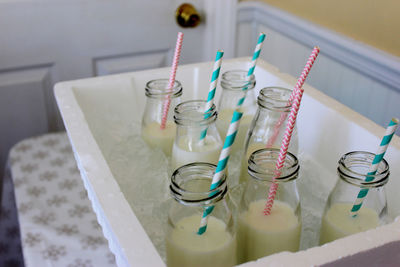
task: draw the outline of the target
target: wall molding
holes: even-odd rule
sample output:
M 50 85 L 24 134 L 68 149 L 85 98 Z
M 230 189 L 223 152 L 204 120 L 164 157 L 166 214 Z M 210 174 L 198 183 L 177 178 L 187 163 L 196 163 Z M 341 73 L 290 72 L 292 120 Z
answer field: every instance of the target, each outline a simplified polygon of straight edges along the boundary
M 351 68 L 374 80 L 400 92 L 400 58 L 386 53 L 373 47 L 367 45 L 312 23 L 264 3 L 254 2 L 242 2 L 238 4 L 238 10 L 237 23 L 251 23 L 256 27 L 260 24 L 268 27 L 298 42 L 307 46 L 312 47 L 316 45 L 320 46 L 322 54 Z

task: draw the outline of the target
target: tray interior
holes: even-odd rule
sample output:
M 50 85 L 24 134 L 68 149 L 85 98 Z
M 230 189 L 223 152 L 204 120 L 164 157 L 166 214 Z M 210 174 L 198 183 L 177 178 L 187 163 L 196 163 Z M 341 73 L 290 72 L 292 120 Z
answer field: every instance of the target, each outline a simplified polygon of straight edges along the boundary
M 302 166 L 301 181 L 299 181 L 300 195 L 305 189 L 314 192 L 314 197 L 321 199 L 333 186 L 337 178 L 336 173 L 337 162 L 340 156 L 347 152 L 356 150 L 375 151 L 384 132 L 384 129 L 306 84 L 298 121 L 299 147 L 299 156 Z M 109 163 L 110 157 L 126 138 L 131 135 L 132 125 L 140 125 L 145 102 L 144 88 L 147 81 L 158 78 L 168 78 L 169 68 L 102 77 L 71 82 L 62 85 L 60 89 L 70 90 L 77 105 L 70 112 L 74 112 L 77 107 L 82 115 L 82 123 L 87 124 L 90 134 L 89 138 L 93 138 L 100 151 L 105 163 L 113 175 L 122 171 L 114 169 L 117 165 Z M 176 77 L 183 85 L 183 100 L 196 99 L 206 99 L 208 89 L 212 63 L 202 63 L 191 65 L 181 66 Z M 385 157 L 389 163 L 391 171 L 391 177 L 389 182 L 386 186 L 388 198 L 389 214 L 393 217 L 400 215 L 400 203 L 396 188 L 400 188 L 400 166 L 396 163 L 400 162 L 400 143 L 399 138 L 395 137 Z M 293 77 L 281 73 L 275 68 L 260 60 L 255 72 L 257 83 L 253 94 L 257 95 L 261 88 L 269 86 L 280 86 L 292 88 L 296 81 Z M 221 72 L 234 69 L 247 69 L 247 58 L 224 61 Z M 75 133 L 69 133 L 78 161 L 83 158 L 84 151 L 80 148 Z M 67 103 L 58 101 L 68 131 L 79 131 L 79 127 L 69 127 L 72 123 L 68 116 L 64 116 L 63 109 Z M 129 200 L 130 196 L 124 195 L 125 199 L 121 198 L 116 201 L 124 201 Z M 88 167 L 86 163 L 81 162 L 82 168 L 87 171 Z M 216 98 L 216 104 L 221 91 L 218 87 Z M 87 174 L 89 183 L 95 178 Z M 102 198 L 93 186 L 98 199 Z M 325 203 L 317 203 L 322 210 Z M 313 203 L 312 197 L 305 202 Z M 82 134 L 89 134 L 83 129 Z M 112 219 L 108 218 L 112 227 Z M 103 215 L 107 217 L 106 209 Z

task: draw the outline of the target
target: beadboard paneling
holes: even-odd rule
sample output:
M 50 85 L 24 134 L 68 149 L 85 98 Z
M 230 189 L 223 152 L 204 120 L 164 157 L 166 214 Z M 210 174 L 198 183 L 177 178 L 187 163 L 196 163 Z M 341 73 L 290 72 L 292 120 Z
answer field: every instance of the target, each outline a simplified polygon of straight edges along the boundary
M 299 76 L 314 45 L 319 45 L 321 52 L 307 80 L 308 83 L 377 123 L 385 127 L 392 117 L 400 117 L 400 58 L 387 54 L 311 23 L 263 3 L 245 2 L 238 5 L 238 28 L 236 52 L 238 56 L 248 56 L 251 48 L 243 39 L 250 40 L 253 45 L 259 32 L 266 32 L 267 38 L 261 56 L 266 61 L 276 66 L 282 71 L 297 77 Z

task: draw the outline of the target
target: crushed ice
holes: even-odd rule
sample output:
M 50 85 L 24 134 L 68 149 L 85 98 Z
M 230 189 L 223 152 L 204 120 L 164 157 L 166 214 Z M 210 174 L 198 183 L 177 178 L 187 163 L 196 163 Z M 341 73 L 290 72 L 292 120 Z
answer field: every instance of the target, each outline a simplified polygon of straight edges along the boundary
M 168 160 L 161 150 L 150 149 L 141 138 L 141 126 L 137 124 L 132 124 L 118 136 L 118 140 L 112 148 L 104 155 L 112 172 L 127 200 L 164 261 L 166 259 L 164 242 L 169 202 L 171 200 L 169 192 L 169 183 L 170 173 Z M 301 153 L 299 156 L 301 169 L 298 181 L 298 188 L 300 193 L 302 210 L 302 234 L 300 248 L 302 250 L 318 245 L 320 225 L 321 218 L 327 197 L 336 180 L 335 173 L 320 166 L 307 154 Z M 230 196 L 236 206 L 239 200 L 239 196 L 244 189 L 240 186 L 236 186 L 240 170 L 242 150 L 231 155 L 228 167 L 229 178 L 228 183 L 231 189 Z M 328 179 L 321 179 L 321 175 L 328 176 L 332 182 L 328 184 L 322 182 Z

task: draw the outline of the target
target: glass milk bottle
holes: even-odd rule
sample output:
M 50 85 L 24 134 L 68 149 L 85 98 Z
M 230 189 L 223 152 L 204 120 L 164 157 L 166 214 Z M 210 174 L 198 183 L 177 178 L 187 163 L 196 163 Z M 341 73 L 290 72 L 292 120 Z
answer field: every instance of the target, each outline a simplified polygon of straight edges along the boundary
M 232 146 L 231 153 L 243 148 L 244 140 L 251 121 L 256 111 L 255 104 L 256 102 L 253 88 L 255 87 L 255 76 L 251 75 L 247 80 L 247 71 L 239 70 L 231 70 L 222 74 L 221 81 L 222 92 L 218 107 L 219 115 L 217 126 L 219 132 L 222 138 L 225 139 L 226 133 L 232 118 L 233 113 L 239 100 L 244 96 L 243 88 L 247 87 L 246 99 L 242 105 L 243 116 L 240 122 L 240 126 L 233 145 Z
M 217 118 L 217 112 L 214 104 L 206 114 L 204 112 L 206 101 L 200 100 L 190 100 L 182 103 L 176 106 L 174 112 L 174 118 L 177 128 L 175 140 L 173 146 L 172 153 L 171 166 L 173 171 L 186 164 L 196 162 L 205 162 L 215 164 L 217 164 L 222 145 L 222 141 L 215 125 L 215 122 Z M 202 140 L 201 138 L 206 130 L 206 135 Z
M 167 79 L 155 79 L 157 80 L 152 80 L 147 83 L 145 88 L 146 102 L 144 113 L 142 119 L 142 125 L 141 134 L 144 141 L 152 148 L 159 148 L 168 156 L 170 157 L 176 129 L 174 122 L 172 121 L 173 113 L 172 111 L 176 105 L 180 103 L 180 98 L 182 94 L 182 87 L 179 81 L 175 81 L 173 88 L 168 93 L 167 88 L 169 80 Z M 163 129 L 160 128 L 163 114 L 163 108 L 169 96 L 170 100 L 170 106 L 166 123 L 166 127 Z
M 282 251 L 289 251 L 294 252 L 299 250 L 301 229 L 301 210 L 299 196 L 296 183 L 298 177 L 299 167 L 298 160 L 292 153 L 288 152 L 280 176 L 276 181 L 278 185 L 277 192 L 270 215 L 264 215 L 264 209 L 266 205 L 268 193 L 275 175 L 275 165 L 280 151 L 276 149 L 261 149 L 252 153 L 249 159 L 249 164 L 248 171 L 251 177 L 246 184 L 245 190 L 239 207 L 238 224 L 238 257 L 239 263 L 253 260 Z
M 260 90 L 258 98 L 258 108 L 250 126 L 250 128 L 247 134 L 244 146 L 244 154 L 242 158 L 242 163 L 239 183 L 245 182 L 248 178 L 247 170 L 248 165 L 247 163 L 250 156 L 256 150 L 264 148 L 280 148 L 284 135 L 291 107 L 288 103 L 292 90 L 280 87 L 267 87 Z M 296 155 L 298 154 L 298 141 L 297 128 L 295 125 L 289 147 L 289 151 Z
M 389 165 L 383 158 L 375 175 L 369 175 L 369 182 L 366 181 L 366 176 L 373 160 L 375 154 L 369 152 L 359 151 L 354 151 L 343 155 L 339 161 L 337 170 L 339 178 L 334 188 L 330 194 L 326 205 L 322 221 L 320 236 L 320 244 L 322 244 L 356 233 L 371 229 L 388 222 L 386 195 L 384 185 L 388 182 L 389 176 Z M 362 189 L 364 193 L 368 192 L 362 202 L 361 208 L 355 213 L 351 212 L 353 205 L 359 194 Z
M 208 163 L 192 163 L 184 166 L 176 170 L 171 177 L 170 191 L 173 199 L 169 212 L 166 241 L 167 266 L 189 267 L 217 266 L 234 266 L 236 263 L 236 238 L 234 224 L 227 195 L 226 175 L 223 176 L 219 185 L 214 189 L 210 191 L 210 186 L 216 166 Z M 204 209 L 211 206 L 215 207 L 208 218 L 207 229 L 203 234 L 199 235 L 198 231 Z

